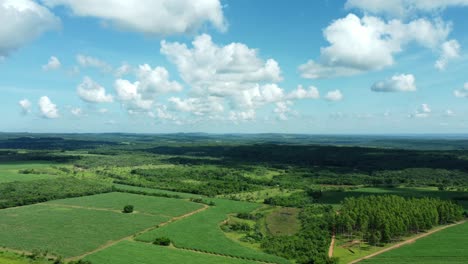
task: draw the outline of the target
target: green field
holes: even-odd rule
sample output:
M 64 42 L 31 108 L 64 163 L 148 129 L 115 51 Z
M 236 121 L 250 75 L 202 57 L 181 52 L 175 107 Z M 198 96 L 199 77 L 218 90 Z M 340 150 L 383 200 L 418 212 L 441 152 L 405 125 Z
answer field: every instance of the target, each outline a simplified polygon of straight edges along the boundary
M 442 263 L 457 264 L 468 263 L 468 235 L 468 221 L 463 224 L 454 226 L 433 234 L 427 237 L 419 239 L 414 243 L 387 252 L 370 259 L 361 262 L 363 263 L 396 264 L 422 263 L 426 264 L 437 263 Z
M 67 206 L 77 206 L 89 208 L 99 208 L 119 211 L 122 210 L 125 205 L 133 205 L 136 213 L 141 213 L 171 217 L 179 216 L 192 211 L 202 208 L 201 204 L 194 203 L 179 199 L 175 199 L 169 198 L 148 196 L 126 193 L 112 192 L 114 193 L 108 193 L 82 197 L 58 200 L 47 202 L 49 204 Z
M 0 264 L 50 264 L 53 262 L 41 259 L 35 260 L 12 253 L 6 252 L 0 252 Z
M 28 163 L 16 162 L 14 163 L 0 164 L 0 183 L 16 181 L 26 181 L 42 179 L 47 179 L 51 178 L 58 177 L 57 175 L 53 175 L 50 173 L 57 173 L 57 170 L 50 167 L 50 164 L 46 163 Z M 26 174 L 20 173 L 20 170 L 26 170 L 29 169 L 39 173 Z
M 301 228 L 301 224 L 298 218 L 298 213 L 299 215 L 300 210 L 296 208 L 278 208 L 278 209 L 269 214 L 266 218 L 266 226 L 270 234 L 275 236 L 292 235 L 298 232 Z
M 163 236 L 169 237 L 173 242 L 176 247 L 193 249 L 210 252 L 227 255 L 243 257 L 271 262 L 284 263 L 290 263 L 282 258 L 274 256 L 242 246 L 227 237 L 219 227 L 220 223 L 226 219 L 228 214 L 242 212 L 249 212 L 259 207 L 257 204 L 217 199 L 212 199 L 217 205 L 202 212 L 171 224 L 151 231 L 141 235 L 135 239 L 146 242 L 152 242 L 155 238 Z
M 157 246 L 145 243 L 137 242 L 124 241 L 88 257 L 85 259 L 98 264 L 124 264 L 135 263 L 142 264 L 165 263 L 179 263 L 202 264 L 253 264 L 258 262 L 213 255 L 195 252 L 168 247 Z
M 52 253 L 66 257 L 77 256 L 97 248 L 109 241 L 117 240 L 169 220 L 172 216 L 184 214 L 201 207 L 201 205 L 182 200 L 120 193 L 111 193 L 107 194 L 61 200 L 40 204 L 0 210 L 0 247 L 31 251 L 35 249 L 42 250 L 48 250 Z M 124 214 L 119 211 L 127 203 L 135 204 L 135 209 L 145 213 Z

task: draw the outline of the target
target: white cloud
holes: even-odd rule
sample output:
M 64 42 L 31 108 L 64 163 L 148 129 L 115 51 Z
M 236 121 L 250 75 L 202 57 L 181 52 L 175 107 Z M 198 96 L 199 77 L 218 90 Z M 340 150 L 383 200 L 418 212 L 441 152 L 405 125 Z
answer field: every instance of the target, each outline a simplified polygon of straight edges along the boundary
M 232 121 L 237 122 L 250 121 L 255 119 L 256 117 L 256 112 L 252 109 L 250 109 L 246 111 L 231 111 L 228 119 Z
M 101 70 L 103 72 L 107 73 L 112 71 L 112 66 L 111 66 L 106 62 L 94 57 L 79 54 L 75 57 L 78 63 L 81 67 L 88 68 L 88 67 L 97 68 Z
M 58 29 L 60 26 L 60 19 L 53 14 L 47 9 L 34 1 L 28 0 L 0 0 L 0 57 L 6 57 L 13 51 L 21 47 L 27 43 L 35 39 L 47 31 Z
M 42 66 L 42 69 L 46 71 L 52 70 L 56 70 L 60 68 L 61 67 L 61 63 L 59 59 L 57 57 L 53 56 L 52 55 L 49 59 L 48 63 Z
M 412 13 L 419 12 L 428 12 L 439 11 L 449 7 L 468 6 L 468 0 L 349 0 L 345 3 L 346 8 L 356 8 L 368 12 L 378 14 L 383 14 L 392 16 L 403 17 L 407 16 Z
M 450 109 L 447 109 L 444 114 L 446 117 L 452 117 L 456 115 L 454 111 Z
M 42 0 L 45 4 L 51 7 L 62 5 L 68 7 L 75 16 L 92 17 L 96 17 L 102 19 L 105 23 L 122 30 L 135 31 L 147 34 L 161 34 L 166 35 L 170 34 L 193 33 L 206 23 L 210 23 L 218 29 L 222 31 L 226 30 L 226 24 L 220 0 L 180 0 L 176 1 L 172 0 L 141 0 L 137 1 L 125 0 L 102 0 L 98 1 L 92 0 Z
M 287 95 L 287 99 L 316 99 L 320 98 L 320 94 L 317 88 L 313 86 L 310 86 L 308 90 L 304 89 L 302 85 L 299 85 L 296 90 L 295 90 L 291 92 Z
M 333 90 L 335 91 L 330 91 L 326 94 L 324 98 L 329 101 L 339 101 L 343 99 L 343 95 L 340 90 Z
M 77 116 L 75 117 L 79 117 L 83 115 L 83 110 L 80 108 L 72 108 L 70 111 L 72 115 Z
M 274 110 L 274 112 L 278 115 L 278 119 L 283 121 L 288 120 L 288 118 L 287 114 L 294 111 L 289 107 L 293 104 L 291 101 L 285 101 L 283 102 L 278 102 L 274 105 L 276 106 Z
M 421 104 L 421 105 L 414 113 L 409 115 L 410 117 L 415 118 L 426 118 L 430 116 L 430 114 L 432 111 L 428 104 Z
M 349 76 L 364 72 L 380 70 L 394 64 L 394 55 L 401 52 L 405 46 L 411 43 L 416 43 L 421 46 L 435 50 L 445 42 L 448 35 L 451 31 L 451 24 L 439 20 L 431 21 L 422 18 L 405 23 L 399 20 L 393 20 L 386 22 L 377 17 L 365 16 L 362 19 L 353 14 L 349 14 L 344 18 L 336 20 L 324 30 L 324 37 L 331 45 L 321 48 L 321 53 L 319 61 L 310 60 L 306 63 L 298 67 L 302 77 L 314 79 L 319 78 L 328 78 L 340 76 Z
M 176 97 L 172 97 L 167 100 L 171 103 L 171 108 L 178 111 L 184 112 L 188 112 L 198 116 L 210 115 L 222 112 L 224 111 L 224 107 L 221 98 L 211 96 L 206 98 L 191 98 L 183 99 Z
M 80 98 L 85 101 L 89 103 L 104 103 L 113 102 L 113 98 L 112 95 L 107 94 L 105 88 L 100 85 L 92 80 L 92 79 L 88 77 L 84 77 L 83 82 L 77 86 L 77 92 Z
M 23 99 L 18 102 L 19 106 L 20 104 L 22 114 L 24 114 L 25 115 L 30 113 L 31 112 L 32 104 L 28 99 Z
M 468 98 L 468 82 L 466 83 L 465 83 L 463 88 L 458 90 L 456 90 L 454 91 L 454 95 L 459 98 Z
M 46 96 L 43 96 L 39 99 L 38 103 L 41 114 L 44 118 L 53 119 L 58 118 L 59 116 L 59 114 L 57 106 Z
M 451 40 L 443 43 L 442 45 L 440 58 L 436 61 L 435 66 L 436 68 L 440 70 L 444 70 L 449 62 L 450 61 L 456 59 L 460 57 L 460 49 L 461 47 L 457 40 Z
M 389 79 L 382 81 L 377 82 L 372 85 L 371 90 L 375 92 L 405 92 L 416 91 L 415 77 L 411 74 L 403 74 L 399 75 L 395 75 Z
M 161 53 L 167 57 L 170 61 L 176 65 L 183 80 L 188 84 L 199 94 L 206 94 L 220 96 L 225 96 L 234 94 L 240 91 L 254 88 L 262 83 L 274 83 L 282 80 L 281 73 L 278 63 L 272 59 L 268 59 L 266 62 L 258 57 L 257 50 L 251 49 L 244 44 L 240 43 L 232 43 L 225 46 L 219 46 L 213 43 L 209 35 L 203 34 L 195 38 L 192 49 L 178 42 L 171 43 L 164 41 L 161 42 Z
M 171 81 L 169 73 L 164 67 L 151 68 L 147 63 L 139 66 L 135 73 L 137 81 L 133 82 L 133 83 L 128 80 L 122 79 L 117 79 L 114 84 L 114 87 L 118 95 L 118 99 L 124 103 L 126 107 L 135 111 L 138 110 L 149 111 L 153 106 L 158 95 L 170 93 L 179 92 L 183 89 L 182 85 L 175 81 Z

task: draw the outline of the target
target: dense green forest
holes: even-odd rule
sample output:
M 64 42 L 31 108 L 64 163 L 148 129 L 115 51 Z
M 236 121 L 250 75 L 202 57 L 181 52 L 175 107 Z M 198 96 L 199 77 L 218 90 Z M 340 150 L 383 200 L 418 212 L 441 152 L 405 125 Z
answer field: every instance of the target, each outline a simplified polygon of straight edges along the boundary
M 428 230 L 437 225 L 452 223 L 463 219 L 463 208 L 450 201 L 444 201 L 432 198 L 405 198 L 393 195 L 386 195 L 384 196 L 366 196 L 355 198 L 347 198 L 342 202 L 342 206 L 335 216 L 334 224 L 337 233 L 360 237 L 368 241 L 372 244 L 387 243 L 401 238 L 410 234 Z

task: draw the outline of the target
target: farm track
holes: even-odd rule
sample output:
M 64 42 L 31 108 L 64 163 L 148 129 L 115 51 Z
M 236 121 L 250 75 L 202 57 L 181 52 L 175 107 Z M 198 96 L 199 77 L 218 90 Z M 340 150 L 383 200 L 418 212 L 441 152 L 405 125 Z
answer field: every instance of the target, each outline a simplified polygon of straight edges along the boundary
M 122 212 L 121 210 L 109 209 L 103 208 L 87 207 L 83 206 L 71 205 L 55 203 L 41 203 L 37 205 L 40 205 L 45 206 L 62 207 L 71 208 L 82 209 L 99 211 L 103 211 L 112 212 L 120 214 L 122 214 Z M 136 211 L 133 211 L 133 214 L 138 214 L 150 216 L 162 216 L 170 218 L 172 217 L 167 215 L 161 214 L 156 215 L 154 214 L 146 213 L 138 211 L 134 210 Z
M 333 234 L 331 238 L 331 241 L 328 253 L 328 257 L 331 257 L 329 258 L 333 257 L 335 242 L 335 234 Z
M 112 246 L 118 243 L 126 240 L 131 241 L 133 241 L 133 238 L 142 234 L 163 226 L 167 225 L 176 221 L 189 217 L 193 215 L 201 212 L 209 208 L 209 206 L 207 205 L 203 205 L 203 207 L 194 211 L 188 213 L 180 216 L 174 217 L 167 221 L 153 226 L 126 237 L 122 238 L 118 240 L 110 241 L 102 245 L 94 250 L 87 252 L 79 256 L 72 257 L 66 259 L 67 263 L 69 261 L 76 261 L 84 258 L 92 254 L 96 253 Z
M 442 226 L 440 227 L 412 238 L 396 244 L 392 246 L 376 252 L 366 256 L 350 262 L 347 264 L 354 264 L 359 262 L 376 256 L 381 254 L 401 247 L 402 246 L 416 242 L 417 240 L 428 236 L 435 233 L 454 226 L 465 223 L 467 221 L 465 220 L 453 224 Z

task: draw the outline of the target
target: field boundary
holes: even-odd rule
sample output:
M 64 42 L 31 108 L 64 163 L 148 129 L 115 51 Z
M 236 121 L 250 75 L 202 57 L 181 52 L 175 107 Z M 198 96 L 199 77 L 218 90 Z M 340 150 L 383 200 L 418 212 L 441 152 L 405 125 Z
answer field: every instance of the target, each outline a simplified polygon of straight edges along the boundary
M 167 221 L 150 227 L 129 236 L 127 236 L 117 240 L 110 241 L 106 243 L 91 251 L 90 251 L 78 256 L 67 258 L 66 261 L 76 261 L 84 258 L 92 254 L 96 253 L 112 246 L 120 242 L 127 240 L 132 241 L 134 237 L 138 236 L 142 234 L 163 226 L 167 225 L 176 221 L 189 217 L 193 215 L 201 212 L 209 208 L 209 206 L 207 205 L 203 205 L 203 207 L 196 210 L 183 215 L 174 217 Z
M 422 234 L 416 236 L 404 241 L 398 243 L 394 245 L 371 254 L 352 261 L 347 264 L 354 264 L 359 262 L 376 256 L 384 253 L 401 247 L 402 246 L 413 243 L 418 240 L 422 238 L 426 237 L 435 233 L 451 227 L 465 223 L 468 220 L 465 220 L 458 222 L 448 225 L 441 226 L 437 228 Z

